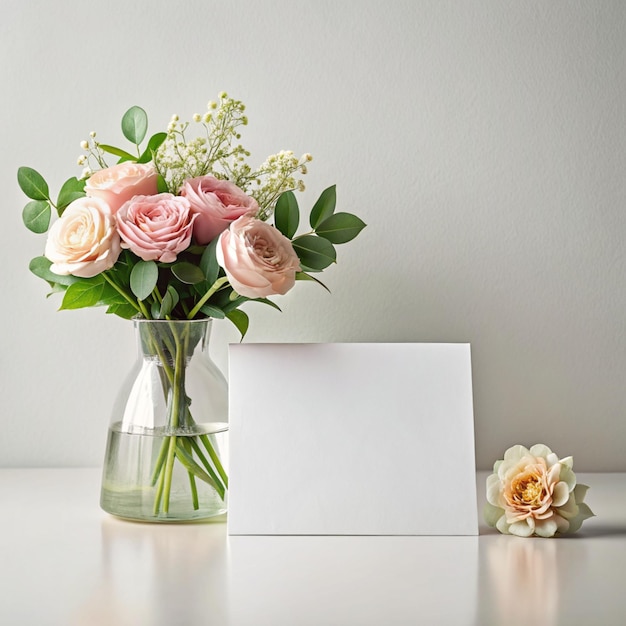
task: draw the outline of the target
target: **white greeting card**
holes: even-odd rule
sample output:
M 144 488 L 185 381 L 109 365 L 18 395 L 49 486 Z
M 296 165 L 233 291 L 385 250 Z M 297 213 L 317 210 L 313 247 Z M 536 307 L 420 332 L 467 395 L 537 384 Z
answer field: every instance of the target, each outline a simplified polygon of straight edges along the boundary
M 228 529 L 230 534 L 295 535 L 477 535 L 477 527 L 471 362 L 469 344 L 353 343 L 349 344 L 239 344 L 230 346 L 230 475 Z

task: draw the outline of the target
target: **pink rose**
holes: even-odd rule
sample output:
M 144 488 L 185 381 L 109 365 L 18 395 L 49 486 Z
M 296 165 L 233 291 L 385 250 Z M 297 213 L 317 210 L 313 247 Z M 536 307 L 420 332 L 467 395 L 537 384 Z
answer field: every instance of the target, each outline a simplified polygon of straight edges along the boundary
M 136 195 L 152 195 L 157 193 L 157 172 L 152 164 L 139 164 L 131 162 L 124 162 L 117 165 L 96 172 L 86 181 L 85 192 L 87 196 L 101 198 L 109 204 L 112 212 L 116 213 L 122 205 Z
M 118 230 L 122 240 L 122 248 L 128 248 L 145 261 L 156 260 L 167 263 L 175 261 L 178 253 L 186 249 L 190 245 L 193 223 L 197 216 L 191 214 L 189 203 L 186 198 L 165 193 L 146 196 L 136 196 L 124 204 L 117 213 Z
M 121 251 L 120 239 L 116 229 L 116 220 L 106 202 L 98 198 L 80 198 L 70 204 L 49 231 L 45 249 L 45 256 L 52 262 L 51 271 L 60 275 L 72 275 L 84 278 L 90 278 L 112 267 L 117 260 Z
M 241 295 L 250 298 L 259 298 L 277 294 L 284 295 L 295 283 L 295 273 L 300 270 L 300 262 L 290 241 L 274 227 L 251 216 L 243 216 L 232 222 L 228 230 L 223 231 L 219 238 L 216 253 L 218 263 L 224 270 L 234 290 Z
M 194 226 L 194 239 L 200 244 L 204 245 L 213 240 L 235 220 L 244 215 L 256 215 L 259 209 L 257 202 L 251 197 L 245 194 L 239 187 L 228 181 L 219 180 L 210 175 L 193 178 L 186 181 L 180 193 L 188 198 L 193 212 L 199 216 Z

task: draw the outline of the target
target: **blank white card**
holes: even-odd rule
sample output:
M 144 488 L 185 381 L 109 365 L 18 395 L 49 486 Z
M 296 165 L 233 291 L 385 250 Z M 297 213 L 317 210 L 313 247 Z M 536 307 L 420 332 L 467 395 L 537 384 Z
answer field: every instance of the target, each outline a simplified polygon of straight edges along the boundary
M 228 534 L 294 535 L 477 535 L 477 519 L 470 345 L 466 344 L 352 343 L 348 344 L 239 344 L 230 346 L 230 476 Z

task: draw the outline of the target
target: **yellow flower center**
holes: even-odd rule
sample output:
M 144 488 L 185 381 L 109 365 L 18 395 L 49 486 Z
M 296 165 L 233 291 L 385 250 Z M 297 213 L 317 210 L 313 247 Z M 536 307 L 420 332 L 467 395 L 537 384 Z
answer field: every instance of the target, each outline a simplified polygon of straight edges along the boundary
M 542 482 L 539 476 L 531 474 L 527 474 L 514 481 L 512 490 L 516 501 L 524 504 L 538 507 L 541 506 L 544 494 L 544 490 Z

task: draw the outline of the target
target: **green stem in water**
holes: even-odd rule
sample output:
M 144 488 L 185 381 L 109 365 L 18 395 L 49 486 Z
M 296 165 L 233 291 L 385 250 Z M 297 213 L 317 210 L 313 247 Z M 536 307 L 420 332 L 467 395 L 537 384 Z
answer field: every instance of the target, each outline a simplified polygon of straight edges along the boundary
M 221 499 L 224 500 L 225 494 L 225 487 L 220 480 L 203 453 L 195 438 L 192 438 L 190 442 L 197 456 L 214 483 L 214 486 Z
M 207 434 L 202 434 L 200 438 L 208 453 L 226 488 L 228 488 L 228 477 L 214 448 Z

